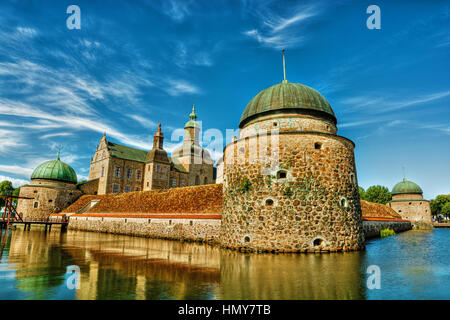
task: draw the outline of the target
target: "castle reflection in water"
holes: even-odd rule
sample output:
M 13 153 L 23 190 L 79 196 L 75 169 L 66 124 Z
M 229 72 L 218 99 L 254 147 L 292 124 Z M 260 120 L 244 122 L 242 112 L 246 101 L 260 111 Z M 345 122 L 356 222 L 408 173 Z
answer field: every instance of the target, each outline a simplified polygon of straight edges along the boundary
M 8 268 L 15 270 L 15 287 L 26 294 L 27 299 L 58 299 L 62 298 L 85 299 L 365 299 L 365 279 L 363 267 L 363 253 L 358 252 L 322 255 L 274 254 L 245 254 L 207 245 L 94 233 L 71 231 L 67 233 L 15 230 L 7 235 L 3 251 L 2 263 L 7 263 Z M 66 283 L 68 276 L 65 269 L 70 265 L 78 265 L 81 270 L 80 290 L 68 290 Z

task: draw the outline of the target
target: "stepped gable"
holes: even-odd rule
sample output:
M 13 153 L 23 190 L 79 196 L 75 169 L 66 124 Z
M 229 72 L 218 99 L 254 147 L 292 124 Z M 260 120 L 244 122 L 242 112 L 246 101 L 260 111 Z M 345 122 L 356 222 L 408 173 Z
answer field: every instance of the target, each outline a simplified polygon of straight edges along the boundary
M 86 195 L 81 197 L 69 207 L 62 211 L 62 213 L 76 213 L 87 205 L 91 200 L 100 200 L 98 203 L 85 213 L 138 213 L 222 213 L 222 184 L 212 184 L 208 185 L 175 188 L 160 190 L 142 191 L 116 194 L 94 195 Z
M 377 218 L 398 219 L 402 219 L 402 218 L 399 214 L 389 207 L 385 205 L 377 203 L 374 203 L 363 200 L 361 200 L 362 217 L 365 218 Z

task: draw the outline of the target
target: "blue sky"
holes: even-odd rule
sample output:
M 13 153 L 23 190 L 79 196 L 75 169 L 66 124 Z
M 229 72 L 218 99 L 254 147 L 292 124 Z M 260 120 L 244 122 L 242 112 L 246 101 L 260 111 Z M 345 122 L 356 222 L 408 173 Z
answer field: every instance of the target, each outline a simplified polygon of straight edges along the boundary
M 364 187 L 379 184 L 391 187 L 402 178 L 404 165 L 407 178 L 422 186 L 426 199 L 450 192 L 450 58 L 450 5 L 444 1 L 232 1 L 149 0 L 145 1 L 23 1 L 1 0 L 0 9 L 0 180 L 9 179 L 17 186 L 27 181 L 33 169 L 43 161 L 55 158 L 58 146 L 63 145 L 62 159 L 72 165 L 81 179 L 88 177 L 89 161 L 104 130 L 111 141 L 145 149 L 151 148 L 153 133 L 161 120 L 167 149 L 171 151 L 178 140 L 170 141 L 171 135 L 187 121 L 193 102 L 204 129 L 216 128 L 223 131 L 236 128 L 246 104 L 260 91 L 282 80 L 281 47 L 286 47 L 287 80 L 311 86 L 323 94 L 331 104 L 338 118 L 338 134 L 354 140 L 359 184 Z M 81 30 L 70 30 L 66 28 L 67 7 L 73 3 L 81 7 Z M 366 8 L 373 3 L 381 8 L 381 30 L 368 30 Z M 220 149 L 213 154 L 220 157 Z

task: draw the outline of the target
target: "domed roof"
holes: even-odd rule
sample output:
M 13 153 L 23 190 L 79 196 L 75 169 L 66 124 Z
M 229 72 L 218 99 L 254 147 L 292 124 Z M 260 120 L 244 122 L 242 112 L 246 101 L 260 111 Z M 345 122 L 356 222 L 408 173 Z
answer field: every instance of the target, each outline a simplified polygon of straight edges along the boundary
M 42 179 L 59 181 L 64 182 L 72 183 L 77 184 L 77 176 L 73 168 L 67 164 L 61 161 L 58 154 L 58 159 L 45 162 L 38 166 L 33 172 L 30 179 Z
M 189 128 L 200 128 L 200 126 L 198 122 L 196 121 L 197 117 L 196 113 L 195 112 L 195 105 L 193 105 L 193 108 L 191 114 L 189 115 L 190 119 L 185 125 L 184 129 Z
M 260 116 L 271 114 L 290 113 L 309 114 L 324 118 L 333 122 L 337 123 L 336 117 L 329 103 L 319 92 L 314 89 L 304 85 L 296 83 L 291 83 L 284 79 L 281 83 L 272 86 L 258 93 L 247 105 L 242 115 L 239 126 L 241 128 L 250 121 Z
M 402 182 L 397 183 L 393 188 L 391 193 L 392 195 L 401 194 L 422 194 L 423 192 L 421 188 L 415 183 L 411 181 L 409 181 L 404 178 Z

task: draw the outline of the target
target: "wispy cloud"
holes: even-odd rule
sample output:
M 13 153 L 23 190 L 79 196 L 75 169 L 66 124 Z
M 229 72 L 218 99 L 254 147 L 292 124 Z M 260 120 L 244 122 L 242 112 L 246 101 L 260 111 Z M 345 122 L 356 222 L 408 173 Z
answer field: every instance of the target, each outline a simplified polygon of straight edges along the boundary
M 149 119 L 148 119 L 136 114 L 131 114 L 127 116 L 136 121 L 146 128 L 155 128 L 157 127 L 157 123 Z
M 14 178 L 9 176 L 1 175 L 0 176 L 0 181 L 5 181 L 3 180 L 11 181 L 14 188 L 17 188 L 26 184 L 30 182 L 29 181 L 22 179 Z
M 303 27 L 313 18 L 319 14 L 318 8 L 314 5 L 300 5 L 293 9 L 294 13 L 290 12 L 289 13 L 279 14 L 267 7 L 257 9 L 255 12 L 261 24 L 256 28 L 245 31 L 242 34 L 254 39 L 262 45 L 268 47 L 276 49 L 280 49 L 284 47 L 294 48 L 302 44 L 306 39 L 305 32 Z
M 191 1 L 187 0 L 165 0 L 167 1 L 163 1 L 163 12 L 172 19 L 178 22 L 183 21 L 185 17 L 190 15 L 190 11 Z
M 168 85 L 165 90 L 169 94 L 173 96 L 176 96 L 184 94 L 200 94 L 201 90 L 196 86 L 184 80 L 168 80 Z

